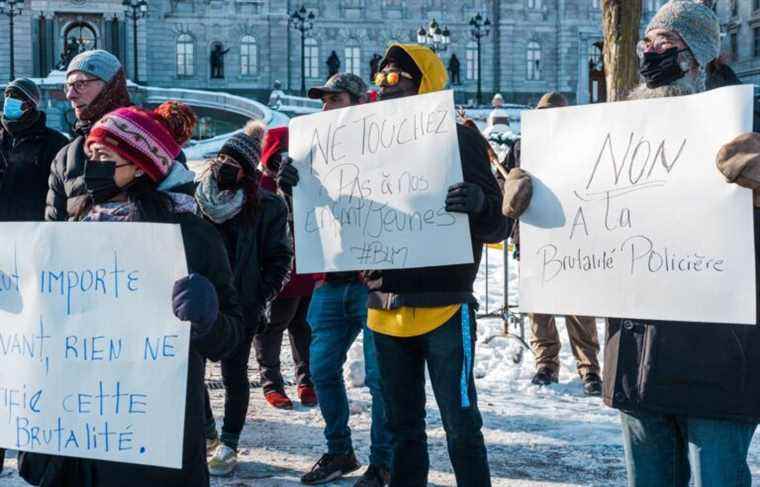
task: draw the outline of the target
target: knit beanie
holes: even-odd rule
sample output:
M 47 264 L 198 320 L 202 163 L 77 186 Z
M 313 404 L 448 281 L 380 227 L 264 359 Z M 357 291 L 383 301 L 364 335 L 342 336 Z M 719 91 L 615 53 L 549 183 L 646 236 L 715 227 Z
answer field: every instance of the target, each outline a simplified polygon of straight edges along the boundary
M 111 81 L 118 71 L 122 69 L 122 65 L 118 59 L 112 54 L 104 50 L 88 50 L 79 54 L 72 59 L 69 64 L 66 73 L 67 76 L 74 72 L 79 71 L 83 72 L 107 82 Z
M 269 129 L 264 137 L 261 158 L 261 163 L 265 168 L 269 169 L 272 161 L 276 158 L 279 153 L 288 150 L 288 127 L 284 126 Z M 279 165 L 279 160 L 274 163 Z
M 159 110 L 149 111 L 135 107 L 120 108 L 102 117 L 92 128 L 86 141 L 86 148 L 97 142 L 108 147 L 126 160 L 139 167 L 155 182 L 160 182 L 169 172 L 175 160 L 181 151 L 180 141 L 186 140 L 186 128 L 176 120 L 186 118 L 188 107 L 176 102 Z
M 253 176 L 257 170 L 262 150 L 262 139 L 264 135 L 265 125 L 261 122 L 252 120 L 247 123 L 243 131 L 236 133 L 225 142 L 217 154 L 221 155 L 225 155 L 235 160 L 242 168 L 246 175 Z
M 9 83 L 6 87 L 5 94 L 7 95 L 9 91 L 14 89 L 21 93 L 25 98 L 27 100 L 32 102 L 36 107 L 39 106 L 41 95 L 39 88 L 33 81 L 27 78 L 18 78 Z
M 720 53 L 720 23 L 715 13 L 703 2 L 707 0 L 669 0 L 657 13 L 650 22 L 646 30 L 647 33 L 654 29 L 663 29 L 675 32 L 679 34 L 699 64 L 704 67 L 711 61 L 718 57 Z

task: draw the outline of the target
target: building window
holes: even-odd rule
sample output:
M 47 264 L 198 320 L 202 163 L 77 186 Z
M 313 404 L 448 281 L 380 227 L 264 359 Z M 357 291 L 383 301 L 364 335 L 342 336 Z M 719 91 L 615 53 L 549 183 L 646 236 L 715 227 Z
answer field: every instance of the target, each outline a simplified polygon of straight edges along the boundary
M 527 80 L 541 80 L 541 46 L 536 42 L 529 42 L 527 49 Z
M 753 0 L 753 10 L 756 10 L 760 9 L 760 0 Z
M 592 0 L 592 9 L 597 10 L 600 8 L 600 0 Z
M 541 10 L 543 1 L 541 0 L 528 0 L 527 5 L 528 3 L 528 9 L 535 10 Z
M 346 64 L 345 71 L 349 73 L 352 73 L 358 76 L 361 76 L 360 70 L 361 60 L 361 51 L 359 47 L 351 46 L 353 47 L 346 47 L 344 53 L 345 51 L 345 60 Z
M 730 6 L 731 16 L 734 17 L 738 16 L 738 0 L 730 0 Z
M 738 45 L 738 35 L 735 31 L 734 33 L 730 33 L 730 51 L 734 62 L 739 60 Z
M 188 34 L 181 34 L 177 40 L 177 72 L 178 76 L 194 76 L 194 47 L 193 38 Z
M 466 79 L 473 80 L 477 78 L 478 66 L 477 48 L 477 44 L 472 40 L 467 46 L 465 54 Z
M 307 78 L 319 78 L 319 49 L 317 41 L 312 38 L 305 39 L 305 50 L 304 54 L 305 60 L 305 74 Z
M 603 65 L 603 54 L 602 50 L 600 46 L 601 40 L 600 42 L 594 43 L 589 46 L 588 54 L 589 64 L 592 69 L 597 70 L 601 70 Z
M 659 9 L 659 0 L 643 0 L 643 8 L 644 12 L 650 13 L 654 13 L 655 12 Z
M 392 8 L 401 8 L 402 6 L 402 0 L 384 0 L 384 5 L 387 9 L 388 7 Z
M 253 76 L 257 71 L 257 47 L 255 38 L 249 35 L 242 37 L 241 42 L 240 67 L 241 75 L 246 76 Z

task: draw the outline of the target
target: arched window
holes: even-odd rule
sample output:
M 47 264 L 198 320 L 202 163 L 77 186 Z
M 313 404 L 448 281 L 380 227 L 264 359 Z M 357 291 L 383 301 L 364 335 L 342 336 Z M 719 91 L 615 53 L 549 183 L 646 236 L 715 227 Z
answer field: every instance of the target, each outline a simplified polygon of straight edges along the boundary
M 466 71 L 466 78 L 469 80 L 477 79 L 478 67 L 477 46 L 476 42 L 472 41 L 467 44 L 465 55 Z
M 352 73 L 358 76 L 361 76 L 360 70 L 361 60 L 361 51 L 360 47 L 356 46 L 349 46 L 345 48 L 345 61 L 346 63 L 345 72 Z
M 527 49 L 527 73 L 526 80 L 541 80 L 541 46 L 536 42 L 529 42 Z
M 67 49 L 78 53 L 97 48 L 98 47 L 97 36 L 93 28 L 88 24 L 80 22 L 81 23 L 74 23 L 66 29 L 64 44 Z
M 527 1 L 528 9 L 535 10 L 541 10 L 542 8 L 542 0 L 529 0 Z
M 603 53 L 601 48 L 601 44 L 598 42 L 589 45 L 588 53 L 589 65 L 594 69 L 598 70 L 602 68 Z
M 240 67 L 241 75 L 246 76 L 251 76 L 257 73 L 257 45 L 254 37 L 247 35 L 241 39 Z
M 192 37 L 188 34 L 181 34 L 177 39 L 177 76 L 194 76 L 194 42 Z
M 305 50 L 304 54 L 305 60 L 305 76 L 308 78 L 319 78 L 319 49 L 317 41 L 312 38 L 305 39 Z

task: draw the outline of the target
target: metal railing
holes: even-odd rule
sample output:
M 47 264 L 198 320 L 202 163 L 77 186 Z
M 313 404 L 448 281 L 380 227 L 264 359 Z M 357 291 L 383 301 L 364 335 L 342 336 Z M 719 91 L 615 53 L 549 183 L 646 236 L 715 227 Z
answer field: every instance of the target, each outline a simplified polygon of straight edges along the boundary
M 212 92 L 198 90 L 152 87 L 133 85 L 136 92 L 145 96 L 146 104 L 159 104 L 170 99 L 178 100 L 192 106 L 216 109 L 226 111 L 250 118 L 261 119 L 268 125 L 273 115 L 269 107 L 254 100 L 222 92 Z
M 314 113 L 322 110 L 322 104 L 321 100 L 291 95 L 280 95 L 272 108 L 280 111 L 298 113 Z

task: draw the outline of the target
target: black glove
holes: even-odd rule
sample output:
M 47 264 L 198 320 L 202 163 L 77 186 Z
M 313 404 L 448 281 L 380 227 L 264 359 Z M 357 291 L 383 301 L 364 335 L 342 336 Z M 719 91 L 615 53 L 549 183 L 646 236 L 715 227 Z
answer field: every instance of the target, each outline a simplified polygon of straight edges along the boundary
M 292 187 L 296 186 L 300 179 L 297 169 L 292 164 L 292 159 L 288 158 L 287 161 L 283 160 L 276 176 L 276 181 L 279 188 L 284 192 L 288 194 L 292 191 Z
M 192 331 L 200 335 L 206 334 L 217 320 L 219 312 L 219 305 L 217 293 L 212 283 L 206 278 L 199 274 L 193 273 L 176 281 L 173 288 L 172 299 L 173 310 L 176 317 L 181 320 L 191 322 Z
M 472 215 L 477 215 L 483 211 L 485 203 L 485 195 L 482 189 L 474 183 L 462 182 L 449 187 L 446 199 L 446 211 L 451 212 L 466 213 Z

